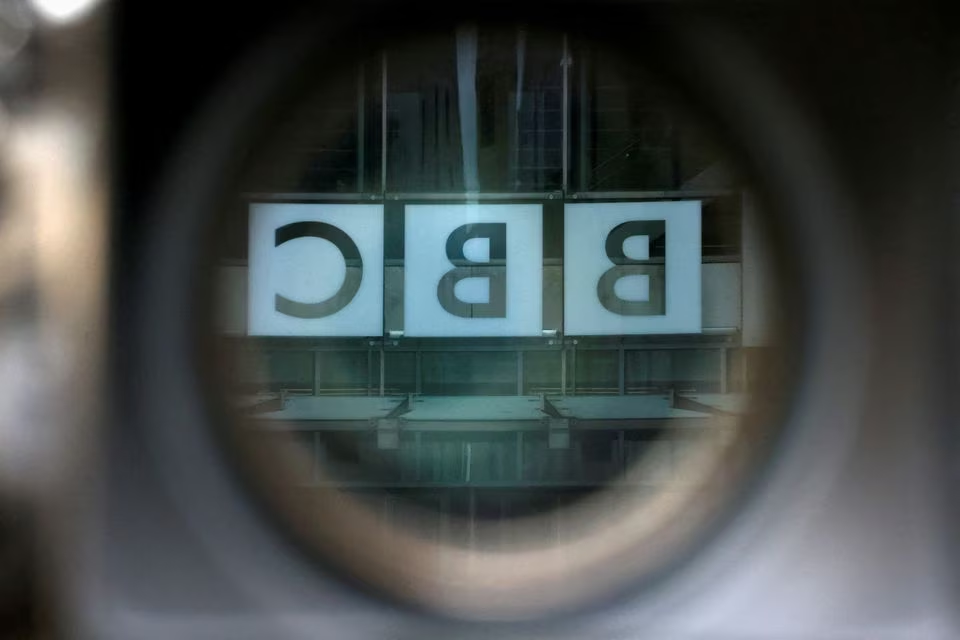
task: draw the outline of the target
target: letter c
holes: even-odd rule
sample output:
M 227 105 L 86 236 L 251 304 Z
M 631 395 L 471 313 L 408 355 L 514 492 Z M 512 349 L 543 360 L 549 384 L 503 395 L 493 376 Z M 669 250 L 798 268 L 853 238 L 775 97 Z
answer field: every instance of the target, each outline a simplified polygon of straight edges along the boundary
M 330 316 L 340 311 L 351 302 L 359 290 L 362 279 L 363 269 L 362 259 L 357 245 L 344 231 L 328 223 L 313 221 L 304 221 L 287 224 L 275 230 L 275 247 L 286 242 L 303 237 L 315 237 L 329 241 L 341 252 L 346 264 L 346 274 L 339 290 L 327 299 L 314 303 L 309 303 L 291 300 L 279 294 L 275 294 L 275 307 L 278 312 L 289 316 L 306 319 L 315 319 Z

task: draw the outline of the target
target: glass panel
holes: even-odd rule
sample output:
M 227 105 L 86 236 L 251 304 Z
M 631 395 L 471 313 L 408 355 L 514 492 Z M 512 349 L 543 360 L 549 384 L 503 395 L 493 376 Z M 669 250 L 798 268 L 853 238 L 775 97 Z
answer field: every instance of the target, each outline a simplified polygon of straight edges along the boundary
M 742 214 L 742 199 L 738 193 L 733 195 L 705 198 L 702 202 L 702 255 L 706 257 L 741 258 Z
M 393 395 L 413 393 L 417 391 L 416 353 L 412 352 L 389 352 L 384 353 L 385 369 L 385 395 Z
M 463 160 L 457 86 L 457 57 L 456 36 L 452 32 L 419 39 L 416 47 L 406 46 L 389 49 L 387 56 L 388 93 L 387 98 L 387 190 L 400 192 L 447 192 L 463 190 Z
M 675 117 L 668 112 L 655 85 L 633 68 L 628 76 L 622 66 L 609 54 L 585 48 L 580 50 L 579 105 L 579 125 L 580 190 L 609 191 L 631 189 L 674 190 L 680 183 L 678 147 L 679 133 Z
M 314 362 L 312 352 L 296 351 L 288 351 L 284 350 L 269 353 L 267 358 L 269 375 L 269 388 L 273 390 L 288 390 L 312 393 L 314 385 Z
M 576 394 L 596 395 L 617 394 L 619 390 L 619 353 L 614 350 L 589 350 L 581 349 L 576 352 Z
M 317 353 L 318 364 L 317 373 L 317 393 L 321 395 L 365 395 L 379 389 L 379 351 L 322 351 Z
M 250 191 L 262 193 L 281 192 L 361 193 L 380 190 L 381 104 L 382 100 L 380 56 L 372 56 L 347 69 L 343 69 L 331 77 L 329 69 L 321 90 L 306 95 L 297 107 L 278 122 L 276 134 L 269 143 L 274 162 L 260 164 L 244 179 Z
M 429 433 L 421 435 L 420 456 L 418 480 L 429 483 L 462 483 L 466 481 L 466 471 L 467 465 L 466 444 L 461 436 L 448 433 Z
M 523 380 L 524 394 L 535 395 L 544 393 L 557 394 L 561 391 L 562 354 L 558 351 L 526 351 L 524 355 Z
M 613 54 L 590 44 L 578 43 L 575 47 L 571 78 L 572 95 L 571 116 L 573 185 L 580 191 L 664 190 L 688 190 L 728 188 L 737 182 L 718 149 L 690 123 L 687 115 L 678 111 L 660 81 L 651 74 L 635 66 L 627 67 Z
M 633 394 L 656 393 L 670 390 L 686 393 L 720 393 L 721 379 L 721 353 L 719 349 L 672 349 L 670 350 L 643 350 L 627 351 L 625 355 L 626 373 L 626 391 Z
M 416 47 L 397 47 L 388 52 L 388 190 L 403 192 L 430 192 L 483 191 L 502 192 L 558 190 L 562 185 L 562 36 L 517 29 L 464 28 L 455 32 L 422 39 Z
M 577 479 L 585 484 L 596 483 L 605 483 L 621 474 L 623 470 L 619 452 L 619 431 L 577 432 L 572 444 L 575 449 L 575 453 L 577 464 Z
M 441 353 L 423 352 L 422 357 L 422 392 L 427 395 L 515 395 L 517 388 L 517 358 L 515 352 L 477 352 Z
M 487 191 L 542 191 L 558 189 L 562 186 L 562 37 L 558 34 L 543 34 L 522 29 L 502 30 L 480 29 L 479 34 L 478 89 L 480 134 L 479 151 L 480 187 Z
M 574 458 L 574 452 L 570 449 L 553 449 L 548 446 L 548 441 L 544 434 L 525 434 L 523 457 L 523 481 L 533 484 L 548 484 L 569 482 L 574 480 L 575 476 L 576 462 Z
M 715 393 L 720 391 L 720 383 L 721 369 L 720 365 L 721 355 L 720 350 L 713 349 L 709 350 L 678 350 L 673 353 L 673 374 L 674 382 L 678 391 L 696 393 Z

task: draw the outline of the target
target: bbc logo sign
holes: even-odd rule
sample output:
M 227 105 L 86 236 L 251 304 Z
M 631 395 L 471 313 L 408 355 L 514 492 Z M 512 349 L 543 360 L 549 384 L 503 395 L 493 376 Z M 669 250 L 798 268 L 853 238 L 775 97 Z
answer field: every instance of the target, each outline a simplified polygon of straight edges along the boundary
M 563 327 L 543 327 L 543 210 L 539 204 L 411 204 L 404 207 L 403 314 L 405 335 L 413 337 L 541 336 L 543 329 L 561 329 L 566 335 L 606 335 L 699 333 L 701 329 L 701 213 L 699 201 L 566 204 L 564 208 L 563 279 Z M 375 336 L 384 334 L 384 211 L 382 205 L 257 203 L 250 207 L 248 330 L 252 336 Z

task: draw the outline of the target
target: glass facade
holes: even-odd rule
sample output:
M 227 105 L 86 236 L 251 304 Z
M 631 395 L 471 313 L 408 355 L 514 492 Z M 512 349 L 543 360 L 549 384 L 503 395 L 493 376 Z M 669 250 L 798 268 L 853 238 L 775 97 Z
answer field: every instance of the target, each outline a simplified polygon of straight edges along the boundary
M 244 174 L 244 189 L 224 227 L 221 329 L 255 365 L 231 367 L 232 382 L 242 394 L 280 393 L 281 404 L 263 401 L 264 420 L 295 420 L 308 398 L 322 403 L 299 432 L 316 460 L 340 486 L 389 502 L 399 496 L 477 518 L 503 518 L 557 505 L 616 479 L 654 447 L 683 441 L 676 424 L 730 414 L 762 378 L 768 343 L 745 332 L 745 317 L 765 314 L 757 295 L 744 283 L 762 268 L 744 245 L 746 190 L 727 159 L 674 103 L 651 75 L 622 66 L 603 50 L 556 33 L 465 27 L 449 33 L 377 53 L 308 97 L 282 121 L 265 154 Z M 410 337 L 404 327 L 405 217 L 411 204 L 534 203 L 543 209 L 543 333 L 541 337 Z M 701 213 L 702 332 L 677 334 L 573 336 L 564 332 L 564 210 L 571 203 L 675 202 L 698 201 Z M 383 208 L 383 335 L 358 337 L 259 337 L 247 335 L 246 278 L 250 207 L 257 202 L 380 204 Z M 343 419 L 324 418 L 322 400 L 360 397 L 389 399 L 384 409 L 365 413 L 359 404 Z M 569 398 L 637 399 L 623 416 L 608 405 L 571 405 Z M 661 465 L 643 471 L 648 486 L 671 482 L 673 471 Z

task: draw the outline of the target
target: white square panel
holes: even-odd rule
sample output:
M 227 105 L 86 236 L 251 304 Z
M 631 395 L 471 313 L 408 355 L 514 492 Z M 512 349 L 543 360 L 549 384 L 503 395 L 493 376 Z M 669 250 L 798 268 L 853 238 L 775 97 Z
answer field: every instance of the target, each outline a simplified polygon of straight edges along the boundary
M 382 205 L 258 203 L 250 206 L 248 329 L 249 335 L 294 336 L 380 336 L 383 332 L 383 267 L 384 219 Z
M 406 205 L 405 210 L 405 264 L 404 329 L 406 335 L 415 337 L 494 336 L 539 336 L 542 330 L 542 206 L 534 204 L 440 204 L 434 205 Z M 490 237 L 474 237 L 460 243 L 464 225 L 505 225 L 505 255 L 505 292 L 503 309 L 491 309 L 490 304 L 498 292 L 494 282 L 485 277 L 463 278 L 456 283 L 452 297 L 439 291 L 442 279 L 457 267 L 447 256 L 448 239 L 461 250 L 466 260 L 479 267 L 490 263 L 492 246 Z M 470 305 L 481 315 L 485 310 L 496 317 L 466 317 L 450 311 L 455 306 Z
M 569 335 L 614 335 L 700 333 L 701 328 L 701 204 L 698 200 L 667 202 L 617 203 L 578 203 L 565 205 L 564 238 L 564 332 Z M 664 221 L 665 227 L 662 292 L 653 291 L 658 285 L 650 276 L 632 275 L 614 280 L 613 293 L 597 291 L 604 274 L 617 266 L 607 254 L 608 238 L 616 227 L 634 221 Z M 610 297 L 621 297 L 636 301 L 663 300 L 663 312 L 613 312 L 600 300 L 603 293 Z M 646 236 L 628 236 L 620 246 L 628 263 L 657 265 L 657 259 L 650 260 L 650 239 Z

